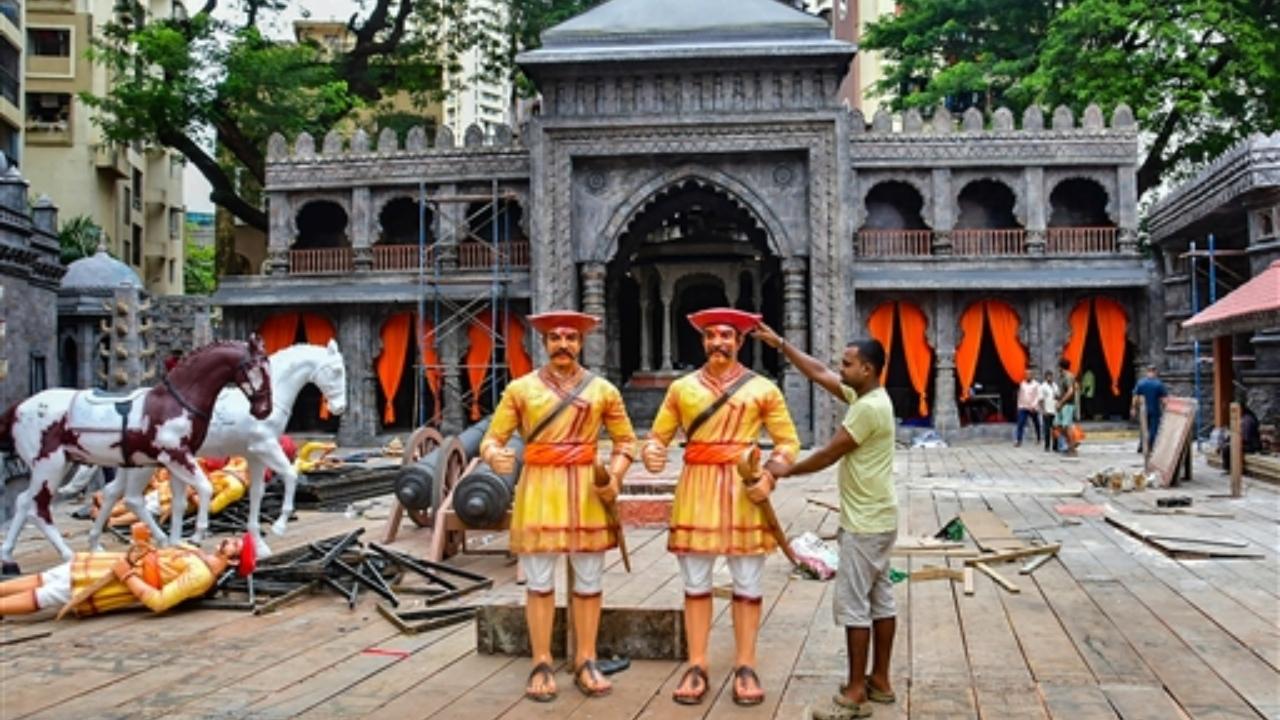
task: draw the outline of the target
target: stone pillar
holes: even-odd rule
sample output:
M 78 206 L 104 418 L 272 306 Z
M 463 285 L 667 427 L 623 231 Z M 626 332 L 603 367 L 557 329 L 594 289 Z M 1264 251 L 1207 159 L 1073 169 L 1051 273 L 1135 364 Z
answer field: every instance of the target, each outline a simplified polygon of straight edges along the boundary
M 442 400 L 443 408 L 441 432 L 447 435 L 456 434 L 465 428 L 466 422 L 464 392 L 459 361 L 461 354 L 460 344 L 462 331 L 461 329 L 445 334 L 438 338 L 438 352 L 443 362 Z
M 346 411 L 340 416 L 337 437 L 339 444 L 346 446 L 371 444 L 380 430 L 381 409 L 377 399 L 377 378 L 374 369 L 374 360 L 381 353 L 378 319 L 368 308 L 357 306 L 348 306 L 336 317 L 338 340 L 345 363 L 348 381 L 348 402 Z
M 932 251 L 934 255 L 947 256 L 952 254 L 951 232 L 954 226 L 954 209 L 951 188 L 951 171 L 947 168 L 934 168 L 932 172 L 933 221 L 932 225 L 933 233 Z
M 288 194 L 284 192 L 270 192 L 268 196 L 269 224 L 268 243 L 268 275 L 287 275 L 289 267 L 288 251 L 295 239 L 292 209 Z
M 935 392 L 933 400 L 934 427 L 941 434 L 959 429 L 959 418 L 956 400 L 955 353 L 956 342 L 955 303 L 953 292 L 941 292 L 937 298 L 936 336 L 937 375 L 935 381 Z
M 1117 191 L 1119 196 L 1117 200 L 1118 222 L 1118 251 L 1125 254 L 1137 254 L 1138 250 L 1137 230 L 1139 222 L 1137 205 L 1138 199 L 1136 168 L 1132 166 L 1120 166 L 1117 171 Z
M 659 271 L 660 282 L 661 314 L 663 321 L 663 350 L 662 371 L 673 371 L 674 350 L 673 346 L 675 321 L 674 312 L 674 279 Z
M 803 351 L 808 351 L 806 262 L 804 258 L 790 257 L 782 261 L 784 308 L 784 335 L 788 343 Z M 788 362 L 784 365 L 783 380 L 783 393 L 803 443 L 807 445 L 812 441 L 812 413 L 810 405 L 810 386 L 808 381 Z
M 639 299 L 639 304 L 641 320 L 641 340 L 640 344 L 641 350 L 640 364 L 639 368 L 641 372 L 648 372 L 652 370 L 652 319 L 650 307 L 649 287 L 647 283 L 642 283 Z
M 759 269 L 757 266 L 751 270 L 751 275 L 753 311 L 758 313 L 763 314 L 762 280 Z M 764 371 L 762 360 L 763 356 L 764 346 L 762 342 L 758 340 L 754 340 L 753 353 L 753 370 L 758 373 Z
M 436 247 L 440 255 L 441 268 L 445 271 L 455 270 L 458 266 L 458 244 L 464 236 L 467 228 L 466 219 L 467 204 L 458 202 L 443 202 L 437 204 L 435 217 Z M 444 185 L 439 188 L 439 194 L 444 197 L 458 195 L 458 188 L 454 185 Z
M 355 270 L 363 272 L 371 270 L 373 265 L 373 250 L 374 216 L 370 188 L 365 185 L 352 188 L 352 216 L 350 220 L 350 238 L 353 251 L 354 265 Z
M 582 308 L 584 313 L 604 319 L 606 313 L 605 298 L 606 265 L 602 262 L 586 262 L 580 266 L 579 271 L 582 290 Z M 604 371 L 606 362 L 606 335 L 610 328 L 604 322 L 604 326 L 586 336 L 583 351 L 583 364 L 599 373 Z
M 1046 247 L 1047 208 L 1048 202 L 1045 195 L 1044 168 L 1039 166 L 1032 166 L 1024 169 L 1024 181 L 1026 188 L 1026 250 L 1028 254 L 1041 255 L 1045 253 Z

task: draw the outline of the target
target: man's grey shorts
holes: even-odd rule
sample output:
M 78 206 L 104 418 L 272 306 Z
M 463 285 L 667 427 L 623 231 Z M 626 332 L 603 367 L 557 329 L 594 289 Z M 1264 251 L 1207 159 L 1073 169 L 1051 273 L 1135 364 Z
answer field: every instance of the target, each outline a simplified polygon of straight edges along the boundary
M 897 532 L 870 534 L 851 533 L 841 529 L 839 533 L 839 566 L 834 580 L 833 615 L 837 626 L 865 628 L 871 626 L 873 621 L 896 616 L 894 593 L 889 576 L 891 552 L 896 540 Z

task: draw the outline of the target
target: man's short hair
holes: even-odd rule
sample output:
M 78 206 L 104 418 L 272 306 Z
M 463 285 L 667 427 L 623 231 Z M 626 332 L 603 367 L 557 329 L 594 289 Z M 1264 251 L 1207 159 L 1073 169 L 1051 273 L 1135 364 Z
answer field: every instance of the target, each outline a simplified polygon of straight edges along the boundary
M 882 371 L 885 365 L 886 359 L 885 351 L 883 345 L 877 340 L 872 338 L 870 339 L 860 339 L 854 340 L 848 343 L 847 347 L 857 349 L 859 357 L 870 364 L 876 372 Z
M 1070 362 L 1064 358 L 1059 361 L 1058 365 L 1060 369 L 1065 370 L 1069 370 L 1070 366 Z
M 1146 369 L 1150 373 L 1154 374 L 1158 373 L 1158 369 L 1156 365 L 1148 365 Z

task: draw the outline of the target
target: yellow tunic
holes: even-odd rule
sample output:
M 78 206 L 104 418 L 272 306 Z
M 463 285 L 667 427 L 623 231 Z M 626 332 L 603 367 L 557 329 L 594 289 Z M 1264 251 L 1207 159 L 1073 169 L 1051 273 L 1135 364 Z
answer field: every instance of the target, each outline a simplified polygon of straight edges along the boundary
M 762 554 L 774 550 L 776 542 L 768 530 L 763 511 L 747 497 L 743 483 L 736 470 L 736 462 L 742 451 L 758 440 L 762 424 L 774 442 L 773 455 L 790 462 L 799 452 L 799 438 L 782 394 L 772 381 L 758 376 L 749 381 L 687 440 L 683 471 L 677 483 L 671 516 L 668 548 L 670 552 L 736 555 Z M 684 429 L 746 370 L 740 366 L 719 381 L 701 370 L 673 381 L 653 423 L 651 437 L 668 446 L 677 431 Z
M 186 600 L 201 597 L 214 585 L 215 577 L 198 552 L 189 546 L 158 548 L 158 564 L 162 585 L 161 589 L 151 589 L 140 599 L 123 583 L 116 579 L 95 593 L 75 609 L 76 615 L 87 616 L 122 608 L 136 607 L 141 604 L 156 612 L 162 612 Z M 76 596 L 81 590 L 92 585 L 104 575 L 112 573 L 115 562 L 124 557 L 125 553 L 92 552 L 76 554 L 71 563 L 72 598 Z
M 202 457 L 197 459 L 210 482 L 213 490 L 210 505 L 210 514 L 218 514 L 229 505 L 243 498 L 248 488 L 247 459 L 237 456 L 229 459 L 227 463 L 217 470 L 210 470 Z M 160 519 L 167 519 L 171 512 L 171 497 L 170 474 L 166 468 L 160 467 L 152 473 L 145 496 L 149 499 L 154 493 L 160 510 Z M 139 520 L 121 499 L 111 512 L 111 525 L 130 524 Z M 188 486 L 186 490 L 188 498 L 187 509 L 189 514 L 196 511 L 194 504 L 198 499 L 194 490 Z
M 569 408 L 562 411 L 525 451 L 525 461 L 516 487 L 510 533 L 510 549 L 516 553 L 600 552 L 618 545 L 615 533 L 609 526 L 606 510 L 593 489 L 595 452 L 602 424 L 613 440 L 613 454 L 634 457 L 635 435 L 618 389 L 602 377 L 595 377 Z M 516 430 L 524 437 L 573 390 L 576 380 L 559 386 L 545 367 L 511 382 L 505 390 L 481 446 L 504 445 Z

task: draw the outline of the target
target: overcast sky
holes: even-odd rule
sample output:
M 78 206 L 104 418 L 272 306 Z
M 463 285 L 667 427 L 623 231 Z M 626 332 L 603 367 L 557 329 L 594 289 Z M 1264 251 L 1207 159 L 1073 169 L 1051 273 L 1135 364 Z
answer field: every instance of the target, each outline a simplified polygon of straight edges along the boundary
M 310 11 L 310 19 L 317 20 L 339 19 L 345 21 L 365 4 L 354 0 L 304 0 L 300 2 L 291 2 L 287 9 L 277 14 L 273 13 L 269 23 L 259 26 L 269 37 L 288 38 L 292 36 L 292 22 L 303 17 L 303 10 Z M 205 177 L 189 162 L 185 167 L 184 182 L 184 198 L 187 211 L 212 213 L 214 207 L 208 198 L 212 188 Z M 235 3 L 220 3 L 214 15 L 226 19 L 236 19 Z

